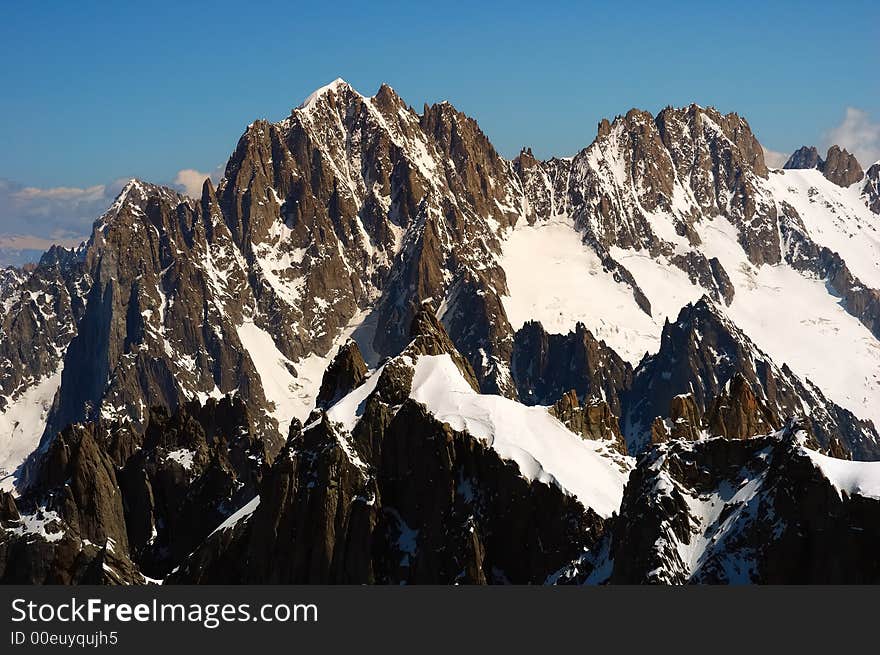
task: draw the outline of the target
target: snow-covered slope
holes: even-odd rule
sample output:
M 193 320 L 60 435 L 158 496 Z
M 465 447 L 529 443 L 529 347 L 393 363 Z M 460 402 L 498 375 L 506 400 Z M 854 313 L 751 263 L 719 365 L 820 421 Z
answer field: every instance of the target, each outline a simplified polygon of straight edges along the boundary
M 775 170 L 769 177 L 769 185 L 777 202 L 786 202 L 796 209 L 810 236 L 815 242 L 839 253 L 846 262 L 853 274 L 865 284 L 875 289 L 880 288 L 880 216 L 871 212 L 861 195 L 862 183 L 858 182 L 843 189 L 827 179 L 816 169 Z
M 830 293 L 824 281 L 800 273 L 787 264 L 753 266 L 736 240 L 735 232 L 726 220 L 719 218 L 699 226 L 704 251 L 718 257 L 728 272 L 736 289 L 733 301 L 724 311 L 747 335 L 779 365 L 786 364 L 798 375 L 813 382 L 827 397 L 861 417 L 880 425 L 880 343 L 860 321 L 843 309 L 838 298 Z
M 821 472 L 824 477 L 842 494 L 849 496 L 857 495 L 867 498 L 880 499 L 880 462 L 868 462 L 848 461 L 830 457 L 809 449 L 802 450 L 811 460 Z
M 650 316 L 637 305 L 629 284 L 615 281 L 613 274 L 605 269 L 594 249 L 582 242 L 583 235 L 576 230 L 571 220 L 562 216 L 532 225 L 521 222 L 506 237 L 500 262 L 506 274 L 509 294 L 501 298 L 514 331 L 530 320 L 539 320 L 548 332 L 565 334 L 581 321 L 598 338 L 605 341 L 627 360 L 636 365 L 645 353 L 657 350 L 664 317 Z
M 53 400 L 61 382 L 61 370 L 56 373 L 41 380 L 29 388 L 16 399 L 11 401 L 0 414 L 0 490 L 11 491 L 14 487 L 14 472 L 39 444 Z
M 708 214 L 681 179 L 674 178 L 669 206 L 645 210 L 639 199 L 646 191 L 619 158 L 626 149 L 620 127 L 612 131 L 597 155 L 595 143 L 577 163 L 580 176 L 590 178 L 596 168 L 601 191 L 620 203 L 615 230 L 639 229 L 662 245 L 612 245 L 607 252 L 631 277 L 620 276 L 620 268 L 610 268 L 589 236 L 594 227 L 583 229 L 565 213 L 518 224 L 504 235 L 500 262 L 505 271 L 509 293 L 502 299 L 514 330 L 528 320 L 540 320 L 548 331 L 564 334 L 581 322 L 635 366 L 644 354 L 656 352 L 665 320 L 674 320 L 682 306 L 718 292 L 713 280 L 688 267 L 691 261 L 717 261 L 730 283 L 730 297 L 715 300 L 722 311 L 780 366 L 788 365 L 797 375 L 814 383 L 828 398 L 862 418 L 880 425 L 880 342 L 828 284 L 809 270 L 797 270 L 773 250 L 771 237 L 754 231 L 731 208 Z M 794 220 L 789 209 L 796 211 L 794 230 L 805 230 L 807 238 L 838 253 L 862 284 L 880 289 L 880 217 L 870 211 L 861 195 L 861 182 L 846 188 L 837 187 L 816 170 L 773 170 L 764 178 L 754 176 L 750 183 L 760 208 L 781 223 Z M 650 302 L 650 314 L 635 301 L 634 285 Z M 687 239 L 672 227 L 689 222 Z M 567 189 L 576 186 L 573 171 L 566 179 Z M 623 220 L 632 212 L 635 226 L 629 228 Z
M 604 443 L 584 439 L 574 434 L 548 413 L 547 408 L 538 406 L 528 407 L 500 396 L 477 394 L 464 379 L 449 355 L 421 356 L 416 363 L 411 395 L 414 400 L 424 404 L 435 417 L 455 429 L 487 441 L 502 458 L 516 462 L 522 475 L 529 479 L 557 485 L 564 491 L 578 498 L 584 506 L 607 518 L 619 507 L 629 467 L 625 459 L 615 455 Z

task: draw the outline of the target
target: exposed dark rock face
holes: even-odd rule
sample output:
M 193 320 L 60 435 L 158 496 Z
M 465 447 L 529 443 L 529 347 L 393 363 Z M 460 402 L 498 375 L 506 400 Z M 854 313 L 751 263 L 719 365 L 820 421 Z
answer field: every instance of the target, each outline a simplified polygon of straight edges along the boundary
M 864 173 L 859 163 L 854 156 L 845 149 L 841 149 L 836 145 L 832 145 L 828 151 L 823 169 L 823 173 L 828 180 L 842 187 L 847 187 L 859 181 L 864 177 Z
M 880 502 L 876 498 L 842 492 L 825 475 L 796 437 L 797 426 L 790 426 L 779 435 L 745 440 L 713 439 L 695 442 L 675 441 L 651 448 L 630 476 L 619 517 L 614 519 L 606 541 L 591 554 L 563 571 L 559 580 L 617 583 L 703 584 L 758 583 L 772 584 L 875 583 L 880 579 L 880 567 L 874 554 L 880 542 L 877 524 Z
M 603 521 L 551 486 L 525 482 L 516 469 L 470 436 L 459 434 L 438 423 L 413 401 L 406 401 L 392 418 L 380 400 L 367 405 L 364 428 L 354 439 L 370 441 L 375 457 L 362 470 L 340 447 L 334 427 L 325 422 L 293 438 L 267 477 L 258 507 L 248 521 L 236 525 L 231 535 L 216 534 L 168 581 L 172 582 L 331 583 L 541 583 L 565 555 L 596 541 Z
M 865 182 L 862 193 L 863 197 L 871 210 L 875 213 L 880 214 L 880 162 L 872 165 L 868 170 L 865 176 Z
M 740 373 L 736 373 L 720 394 L 716 396 L 708 408 L 704 420 L 709 435 L 740 439 L 750 438 L 757 435 L 769 433 L 781 427 L 780 420 L 763 402 L 759 401 L 747 379 Z
M 830 447 L 833 438 L 839 439 L 856 459 L 875 459 L 880 451 L 880 440 L 873 425 L 859 420 L 849 412 L 830 401 L 816 388 L 799 380 L 785 365 L 780 369 L 705 298 L 684 308 L 675 323 L 668 323 L 664 328 L 659 352 L 643 360 L 634 375 L 632 387 L 626 395 L 623 409 L 624 427 L 629 452 L 633 455 L 644 450 L 659 427 L 655 422 L 656 417 L 666 417 L 676 395 L 690 394 L 699 414 L 706 417 L 714 398 L 721 398 L 708 419 L 719 429 L 727 430 L 722 406 L 732 398 L 725 388 L 732 381 L 732 388 L 738 389 L 739 403 L 748 420 L 733 431 L 745 434 L 764 424 L 774 426 L 773 416 L 798 416 L 805 405 L 812 408 L 809 421 L 818 442 L 824 449 Z M 744 386 L 749 386 L 760 411 L 754 412 Z
M 692 394 L 678 394 L 671 399 L 668 418 L 657 416 L 651 424 L 650 443 L 664 443 L 672 439 L 680 439 L 693 441 L 702 437 L 703 418 L 701 410 L 697 405 Z
M 578 398 L 586 402 L 596 398 L 606 402 L 614 414 L 619 416 L 621 411 L 621 394 L 628 390 L 632 382 L 632 367 L 603 342 L 595 338 L 583 324 L 578 323 L 574 331 L 566 335 L 548 334 L 539 322 L 529 321 L 514 335 L 512 366 L 511 370 L 521 402 L 528 404 L 550 405 L 570 390 L 574 390 Z
M 171 415 L 161 409 L 152 411 L 142 448 L 129 458 L 118 475 L 126 510 L 126 524 L 134 559 L 146 575 L 152 578 L 163 578 L 227 517 L 255 495 L 268 464 L 263 441 L 252 437 L 254 430 L 242 400 L 224 398 L 218 402 L 210 398 L 204 407 L 193 401 Z
M 260 381 L 247 350 L 242 345 L 235 327 L 251 314 L 252 293 L 227 230 L 217 219 L 213 189 L 207 184 L 201 205 L 165 189 L 133 181 L 123 190 L 114 205 L 95 226 L 93 236 L 85 251 L 85 266 L 92 280 L 76 335 L 65 352 L 61 388 L 47 425 L 46 440 L 70 422 L 126 418 L 142 429 L 147 419 L 146 408 L 156 404 L 173 408 L 200 393 L 237 392 L 253 407 L 268 407 Z M 271 440 L 273 429 L 267 421 L 260 429 Z M 256 413 L 260 421 L 265 421 L 261 412 Z
M 57 373 L 65 349 L 76 333 L 76 323 L 83 311 L 83 295 L 89 288 L 90 278 L 83 270 L 80 254 L 54 246 L 43 256 L 39 265 L 31 273 L 7 268 L 0 279 L 0 307 L 4 310 L 0 318 L 0 411 L 5 409 L 10 399 L 15 400 L 29 386 Z
M 784 166 L 785 169 L 818 169 L 830 181 L 842 187 L 847 187 L 864 178 L 864 173 L 854 155 L 836 145 L 832 145 L 828 150 L 824 161 L 819 155 L 815 147 L 804 146 L 793 153 Z
M 626 454 L 626 445 L 619 428 L 619 418 L 613 414 L 607 402 L 593 398 L 582 406 L 574 389 L 565 394 L 550 408 L 550 412 L 555 416 L 573 432 L 589 439 L 600 441 L 606 440 L 611 442 L 616 450 L 622 454 Z
M 779 418 L 755 395 L 751 385 L 744 375 L 737 372 L 725 385 L 718 395 L 713 398 L 704 412 L 690 393 L 677 395 L 672 398 L 669 410 L 668 417 L 656 417 L 652 423 L 650 440 L 652 444 L 664 443 L 670 440 L 683 440 L 694 441 L 701 438 L 721 436 L 732 439 L 746 439 L 770 433 L 782 426 Z
M 792 154 L 783 166 L 783 169 L 817 169 L 822 170 L 825 163 L 814 146 L 802 146 Z
M 511 378 L 509 367 L 513 345 L 513 333 L 499 296 L 494 290 L 486 291 L 487 285 L 493 290 L 495 284 L 484 277 L 467 273 L 454 283 L 447 296 L 445 308 L 441 318 L 447 333 L 456 336 L 455 343 L 463 353 L 468 353 L 468 360 L 476 375 L 482 391 L 516 399 L 517 390 Z
M 70 426 L 53 440 L 41 461 L 38 478 L 30 493 L 16 502 L 19 519 L 5 519 L 0 540 L 0 580 L 7 583 L 51 584 L 92 583 L 104 582 L 105 565 L 111 561 L 121 564 L 111 572 L 120 582 L 131 583 L 144 582 L 129 560 L 129 547 L 122 499 L 113 460 L 101 444 L 107 436 L 102 427 L 94 424 Z M 16 514 L 7 508 L 7 516 Z
M 317 406 L 321 408 L 327 408 L 361 384 L 366 379 L 368 368 L 355 341 L 349 341 L 340 347 L 331 363 L 323 375 L 322 382 L 316 401 Z
M 172 415 L 160 408 L 152 411 L 144 437 L 124 423 L 101 422 L 70 426 L 48 445 L 28 490 L 15 502 L 9 494 L 0 495 L 0 582 L 47 583 L 133 584 L 164 576 L 229 515 L 255 494 L 267 464 L 263 442 L 252 437 L 253 429 L 241 399 L 210 400 L 204 407 L 193 401 Z

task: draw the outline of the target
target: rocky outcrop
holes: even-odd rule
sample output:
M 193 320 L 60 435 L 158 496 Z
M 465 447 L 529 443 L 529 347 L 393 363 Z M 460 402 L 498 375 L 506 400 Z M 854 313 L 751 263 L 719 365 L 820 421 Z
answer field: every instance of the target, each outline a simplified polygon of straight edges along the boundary
M 435 583 L 540 583 L 570 556 L 595 543 L 602 534 L 604 520 L 553 485 L 525 480 L 515 464 L 501 459 L 488 444 L 437 420 L 421 405 L 408 397 L 413 375 L 412 362 L 422 355 L 455 354 L 430 306 L 422 306 L 412 324 L 413 341 L 400 356 L 386 363 L 373 391 L 362 401 L 360 417 L 351 432 L 320 411 L 303 430 L 295 429 L 264 480 L 252 512 L 214 533 L 167 582 L 282 583 Z M 466 367 L 468 362 L 459 355 L 457 366 Z
M 719 394 L 711 400 L 704 412 L 690 393 L 675 395 L 671 401 L 668 416 L 657 416 L 651 424 L 650 443 L 655 444 L 675 440 L 695 441 L 704 438 L 720 436 L 731 439 L 747 439 L 777 430 L 781 425 L 780 420 L 764 403 L 756 397 L 751 385 L 743 374 L 737 372 L 725 385 Z M 839 441 L 832 437 L 829 442 L 839 445 Z
M 668 417 L 656 416 L 651 425 L 650 444 L 663 443 L 671 439 L 680 439 L 694 441 L 704 436 L 702 412 L 696 403 L 692 394 L 678 394 L 671 399 Z
M 54 247 L 43 256 L 39 265 L 30 272 L 7 269 L 0 282 L 0 307 L 4 310 L 0 316 L 0 411 L 4 411 L 10 402 L 16 400 L 29 387 L 56 374 L 60 367 L 65 349 L 76 334 L 76 324 L 83 311 L 83 294 L 89 289 L 90 279 L 83 269 L 80 253 Z
M 794 268 L 825 280 L 830 288 L 842 299 L 841 303 L 848 313 L 856 317 L 876 337 L 880 340 L 880 290 L 870 288 L 853 275 L 843 258 L 836 252 L 824 246 L 819 246 L 806 234 L 806 230 L 796 222 L 783 224 L 781 231 L 785 246 L 785 259 Z
M 854 155 L 836 145 L 832 145 L 828 150 L 824 161 L 819 155 L 815 147 L 803 146 L 794 152 L 783 167 L 785 169 L 818 169 L 830 181 L 842 187 L 847 187 L 859 181 L 864 177 L 864 173 Z
M 737 373 L 727 383 L 721 393 L 714 398 L 707 410 L 704 420 L 708 434 L 736 439 L 746 439 L 757 435 L 769 433 L 782 427 L 780 421 L 766 405 L 755 396 L 753 389 L 743 374 Z
M 783 166 L 783 169 L 817 169 L 822 170 L 825 163 L 814 146 L 802 146 L 792 154 Z
M 632 367 L 602 341 L 595 338 L 591 332 L 581 323 L 577 324 L 574 331 L 564 335 L 548 334 L 539 322 L 528 321 L 514 336 L 511 372 L 516 385 L 519 399 L 526 404 L 550 405 L 572 389 L 579 399 L 586 402 L 596 399 L 604 401 L 615 415 L 621 415 L 621 395 L 630 387 L 632 380 Z
M 880 569 L 872 552 L 880 543 L 876 522 L 880 503 L 875 497 L 839 490 L 802 443 L 795 424 L 776 435 L 747 440 L 710 439 L 696 442 L 674 441 L 653 447 L 639 462 L 627 486 L 619 517 L 614 520 L 605 542 L 588 557 L 583 557 L 560 574 L 559 580 L 619 584 L 738 584 L 747 583 L 780 584 L 875 583 L 880 577 Z
M 365 380 L 368 368 L 355 341 L 348 341 L 339 348 L 336 355 L 324 373 L 316 401 L 317 408 L 327 408 L 358 386 Z
M 816 387 L 801 381 L 784 365 L 780 368 L 745 335 L 716 309 L 708 298 L 683 308 L 675 323 L 667 323 L 664 327 L 659 351 L 643 360 L 634 373 L 632 386 L 623 399 L 623 424 L 629 452 L 635 454 L 643 451 L 651 440 L 657 441 L 660 430 L 655 418 L 668 416 L 674 399 L 682 394 L 689 394 L 700 415 L 725 434 L 733 427 L 734 436 L 751 436 L 762 433 L 764 425 L 776 426 L 780 416 L 799 416 L 804 406 L 812 408 L 809 418 L 812 431 L 821 447 L 830 448 L 833 439 L 838 439 L 856 459 L 874 459 L 880 451 L 880 440 L 873 425 L 862 421 L 826 398 Z M 736 401 L 732 408 L 727 404 Z
M 256 437 L 242 399 L 211 400 L 203 406 L 193 401 L 171 415 L 163 408 L 152 409 L 145 436 L 121 422 L 97 422 L 70 426 L 49 443 L 27 491 L 15 501 L 10 494 L 0 494 L 0 581 L 21 583 L 102 584 L 139 584 L 164 576 L 209 535 L 211 531 L 255 494 L 267 464 L 264 444 Z
M 176 566 L 221 523 L 256 494 L 268 465 L 264 443 L 253 436 L 254 430 L 243 401 L 237 398 L 225 398 L 219 401 L 210 398 L 204 406 L 192 401 L 172 414 L 160 408 L 152 410 L 142 448 L 128 458 L 118 476 L 125 506 L 126 524 L 133 559 L 149 578 L 162 578 Z
M 614 449 L 621 454 L 626 454 L 626 445 L 619 428 L 619 418 L 613 414 L 607 402 L 596 399 L 590 399 L 585 405 L 581 405 L 577 393 L 573 389 L 561 397 L 548 411 L 556 417 L 571 431 L 588 439 L 599 441 L 609 441 Z
M 859 163 L 854 156 L 845 149 L 841 149 L 836 145 L 832 145 L 828 150 L 825 161 L 823 171 L 824 176 L 830 181 L 842 187 L 847 187 L 859 181 L 864 177 L 864 173 Z
M 873 213 L 880 214 L 880 162 L 872 165 L 868 170 L 865 176 L 865 182 L 862 191 L 862 196 Z
M 103 446 L 107 435 L 100 425 L 70 426 L 53 441 L 42 459 L 38 479 L 29 493 L 15 502 L 14 508 L 7 497 L 0 543 L 0 580 L 7 583 L 45 584 L 100 583 L 107 571 L 122 583 L 144 582 L 130 561 L 124 511 L 114 461 Z M 111 561 L 119 564 L 118 569 L 109 567 Z

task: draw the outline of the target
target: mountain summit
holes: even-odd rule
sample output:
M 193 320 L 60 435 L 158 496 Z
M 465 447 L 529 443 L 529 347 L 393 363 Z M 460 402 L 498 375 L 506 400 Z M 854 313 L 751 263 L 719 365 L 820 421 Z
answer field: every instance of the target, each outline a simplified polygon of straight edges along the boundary
M 386 84 L 368 98 L 340 79 L 315 91 L 283 120 L 251 122 L 237 142 L 218 185 L 206 181 L 198 200 L 136 179 L 127 184 L 79 250 L 52 249 L 33 271 L 0 270 L 0 428 L 0 527 L 0 579 L 27 582 L 366 582 L 725 581 L 769 578 L 764 564 L 785 557 L 786 539 L 732 577 L 718 548 L 700 546 L 711 566 L 661 549 L 664 521 L 672 521 L 682 550 L 705 495 L 718 494 L 734 510 L 754 497 L 777 508 L 792 536 L 812 519 L 784 503 L 786 488 L 799 497 L 822 492 L 815 512 L 836 508 L 860 523 L 875 510 L 871 483 L 880 454 L 880 266 L 876 164 L 866 174 L 846 150 L 799 149 L 783 170 L 768 170 L 761 146 L 744 117 L 694 105 L 653 114 L 636 109 L 599 124 L 595 140 L 572 157 L 540 161 L 526 148 L 512 161 L 500 156 L 475 120 L 446 102 L 414 110 Z M 736 554 L 770 528 L 743 509 Z M 848 472 L 857 471 L 867 486 L 844 485 L 848 499 L 835 505 L 829 493 Z M 858 579 L 856 551 L 834 580 Z M 614 514 L 645 522 L 641 542 Z M 801 548 L 804 565 L 787 580 L 809 580 L 812 562 Z M 733 483 L 749 485 L 751 496 L 727 495 Z M 662 496 L 667 477 L 680 495 Z

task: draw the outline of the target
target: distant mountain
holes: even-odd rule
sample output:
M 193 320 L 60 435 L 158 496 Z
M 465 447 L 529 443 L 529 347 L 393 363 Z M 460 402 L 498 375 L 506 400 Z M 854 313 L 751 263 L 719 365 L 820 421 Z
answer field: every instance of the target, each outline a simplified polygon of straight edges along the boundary
M 445 102 L 414 111 L 386 84 L 368 98 L 338 79 L 318 90 L 281 122 L 255 121 L 243 133 L 216 188 L 207 180 L 198 200 L 136 179 L 128 183 L 79 249 L 51 248 L 32 270 L 0 270 L 0 478 L 0 580 L 24 582 L 215 582 L 488 583 L 597 582 L 876 581 L 876 572 L 852 573 L 874 537 L 869 529 L 851 539 L 840 567 L 823 573 L 789 534 L 844 528 L 786 508 L 774 548 L 726 569 L 732 551 L 658 552 L 668 522 L 689 526 L 675 532 L 679 545 L 719 523 L 693 504 L 714 493 L 726 503 L 752 502 L 727 489 L 744 484 L 766 503 L 780 503 L 780 488 L 811 497 L 814 482 L 828 502 L 809 505 L 803 512 L 842 511 L 858 528 L 876 512 L 880 459 L 880 199 L 877 163 L 865 172 L 846 150 L 800 148 L 782 170 L 767 169 L 761 147 L 744 118 L 695 105 L 650 114 L 638 109 L 599 124 L 596 140 L 572 157 L 539 161 L 527 147 L 512 161 L 500 156 L 475 121 Z M 740 529 L 750 545 L 766 536 L 770 514 L 752 516 Z M 666 501 L 659 473 L 666 466 L 682 497 Z M 767 568 L 788 554 L 799 557 L 780 580 Z M 827 482 L 845 478 L 840 505 L 833 506 Z
M 815 147 L 804 146 L 797 150 L 788 160 L 782 168 L 786 169 L 816 169 L 822 172 L 827 179 L 842 187 L 847 187 L 863 179 L 864 173 L 855 156 L 833 144 L 828 150 L 824 161 L 819 155 Z

